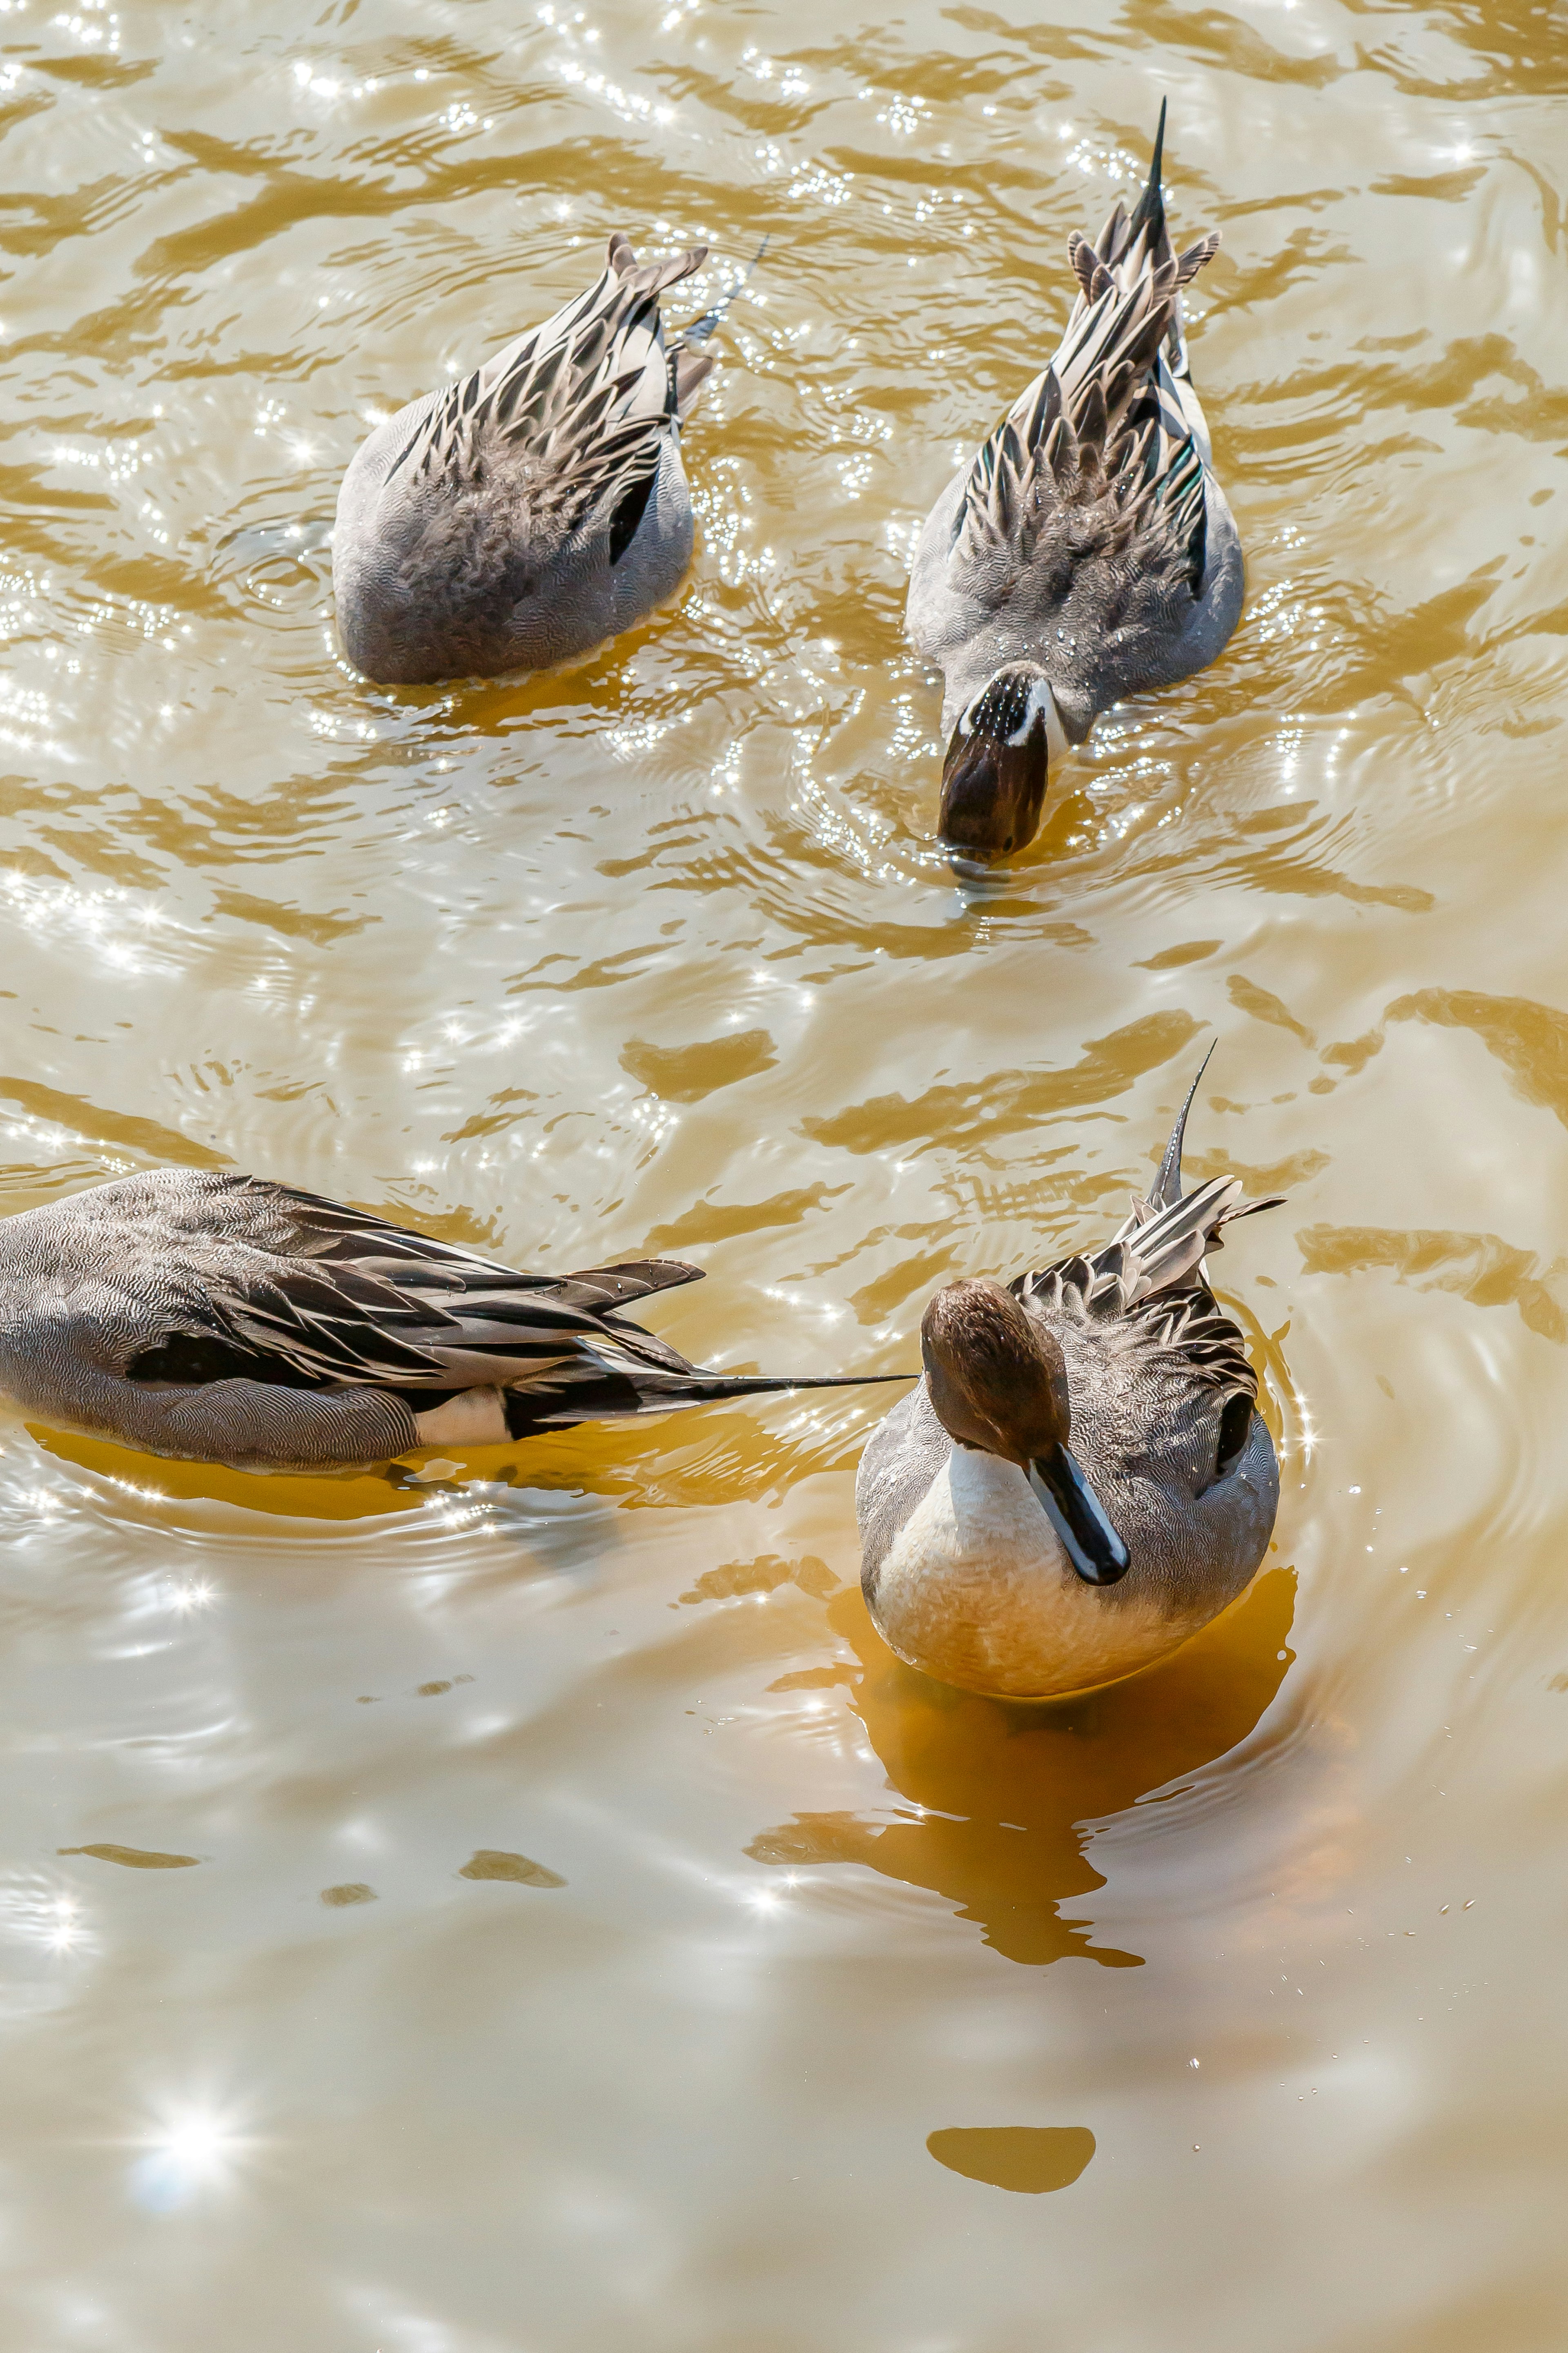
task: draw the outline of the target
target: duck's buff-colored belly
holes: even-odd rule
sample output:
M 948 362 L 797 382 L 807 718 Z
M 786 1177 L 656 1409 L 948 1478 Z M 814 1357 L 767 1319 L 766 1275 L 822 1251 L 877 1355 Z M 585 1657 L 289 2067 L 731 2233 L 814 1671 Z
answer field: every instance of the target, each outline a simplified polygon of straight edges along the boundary
M 883 1638 L 906 1661 L 945 1683 L 1001 1695 L 1042 1697 L 1085 1689 L 1129 1674 L 1179 1644 L 1195 1627 L 1125 1588 L 1094 1588 L 1074 1573 L 1053 1527 L 1021 1469 L 991 1455 L 956 1449 L 884 1556 L 872 1612 Z

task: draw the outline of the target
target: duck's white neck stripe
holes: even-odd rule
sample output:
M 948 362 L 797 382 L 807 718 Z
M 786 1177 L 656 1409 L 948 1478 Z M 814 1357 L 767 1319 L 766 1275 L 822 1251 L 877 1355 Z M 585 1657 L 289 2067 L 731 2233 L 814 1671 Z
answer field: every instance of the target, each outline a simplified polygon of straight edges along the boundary
M 1008 747 L 1019 747 L 1027 741 L 1037 719 L 1043 718 L 1050 759 L 1062 759 L 1071 748 L 1052 687 L 1043 676 L 1032 681 L 1025 710 L 1017 725 L 1003 739 Z M 977 712 L 993 682 L 989 679 L 961 713 L 956 733 L 964 738 L 972 733 Z
M 1037 697 L 1043 697 L 1049 760 L 1056 762 L 1064 758 L 1071 748 L 1054 693 L 1047 681 L 1041 681 L 1031 693 L 1030 703 L 1031 712 L 1036 708 Z

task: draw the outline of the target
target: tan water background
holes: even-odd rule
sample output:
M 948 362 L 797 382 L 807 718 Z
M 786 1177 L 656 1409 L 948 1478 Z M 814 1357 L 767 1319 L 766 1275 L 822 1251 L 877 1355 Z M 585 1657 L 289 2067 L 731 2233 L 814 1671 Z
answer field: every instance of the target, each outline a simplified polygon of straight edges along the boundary
M 5 0 L 0 20 L 3 1207 L 166 1162 L 261 1170 L 547 1269 L 661 1250 L 709 1271 L 649 1319 L 693 1358 L 804 1374 L 907 1367 L 929 1290 L 952 1271 L 1014 1271 L 1111 1229 L 1211 1041 L 1189 1165 L 1289 1193 L 1218 1266 L 1263 1362 L 1286 1465 L 1277 1550 L 1247 1599 L 1167 1667 L 1108 1695 L 1037 1715 L 943 1693 L 889 1660 L 858 1600 L 851 1482 L 870 1408 L 849 1392 L 475 1455 L 447 1478 L 264 1482 L 160 1464 L 0 1421 L 4 1841 L 0 1904 L 0 2343 L 18 2353 L 1558 2353 L 1568 2338 L 1568 963 L 1564 936 L 1565 19 L 1525 0 L 1041 5 L 508 7 L 494 0 L 164 7 Z M 939 689 L 901 642 L 906 552 L 946 473 L 1047 353 L 1068 297 L 1063 242 L 1137 181 L 1166 94 L 1176 236 L 1226 235 L 1193 304 L 1193 359 L 1250 565 L 1243 626 L 1209 674 L 1107 720 L 1013 872 L 965 894 L 934 851 Z M 452 692 L 371 690 L 333 653 L 328 535 L 338 476 L 370 422 L 582 289 L 616 226 L 652 250 L 710 242 L 695 311 L 771 237 L 687 442 L 700 547 L 674 606 L 572 674 Z

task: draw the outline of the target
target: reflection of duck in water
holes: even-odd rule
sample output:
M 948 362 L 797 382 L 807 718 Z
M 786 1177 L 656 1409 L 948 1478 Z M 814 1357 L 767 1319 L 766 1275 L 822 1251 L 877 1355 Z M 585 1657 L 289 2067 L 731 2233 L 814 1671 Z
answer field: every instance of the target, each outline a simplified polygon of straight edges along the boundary
M 1098 1943 L 1081 1904 L 1106 1883 L 1086 1852 L 1092 1825 L 1132 1809 L 1152 1792 L 1186 1784 L 1251 1736 L 1287 1674 L 1295 1579 L 1279 1568 L 1260 1576 L 1242 1601 L 1173 1656 L 1138 1678 L 1038 1709 L 959 1691 L 910 1671 L 879 1640 L 852 1588 L 831 1602 L 832 1627 L 857 1652 L 860 1670 L 842 1666 L 784 1679 L 795 1687 L 849 1677 L 856 1685 L 851 1702 L 899 1801 L 890 1818 L 867 1819 L 853 1811 L 807 1812 L 762 1833 L 746 1850 L 753 1860 L 791 1870 L 859 1864 L 888 1881 L 934 1893 L 983 1929 L 985 1942 L 1010 1960 L 1035 1967 L 1074 1957 L 1120 1968 L 1139 1966 L 1141 1954 Z M 1202 1839 L 1194 1822 L 1213 1800 L 1198 1792 L 1184 1797 L 1191 1873 L 1203 1876 Z
M 1226 1222 L 1274 1202 L 1239 1203 L 1240 1180 L 1218 1176 L 1183 1196 L 1180 1160 L 1190 1092 L 1152 1188 L 1110 1244 L 1012 1282 L 957 1282 L 934 1296 L 921 1325 L 926 1377 L 876 1431 L 863 1456 L 857 1489 L 866 1600 L 881 1633 L 900 1657 L 946 1683 L 1018 1698 L 1080 1691 L 1131 1673 L 1186 1640 L 1241 1592 L 1262 1561 L 1278 1508 L 1278 1468 L 1240 1330 L 1220 1309 L 1208 1287 L 1204 1259 Z

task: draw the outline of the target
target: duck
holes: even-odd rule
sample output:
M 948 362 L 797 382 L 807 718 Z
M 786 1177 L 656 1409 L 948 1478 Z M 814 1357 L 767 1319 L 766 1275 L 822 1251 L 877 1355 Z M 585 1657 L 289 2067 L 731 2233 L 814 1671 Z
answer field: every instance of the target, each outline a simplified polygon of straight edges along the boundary
M 699 1403 L 857 1382 L 727 1374 L 696 1366 L 621 1313 L 629 1303 L 701 1278 L 700 1268 L 655 1258 L 554 1275 L 520 1271 L 352 1207 L 265 1178 L 229 1171 L 163 1168 L 131 1175 L 0 1220 L 0 1388 L 30 1418 L 151 1453 L 246 1472 L 316 1473 L 374 1469 L 419 1448 L 500 1443 L 591 1420 L 634 1418 Z
M 693 509 L 680 453 L 680 431 L 715 358 L 694 347 L 720 315 L 716 311 L 667 344 L 659 298 L 702 266 L 709 248 L 697 245 L 664 260 L 640 263 L 626 234 L 616 231 L 596 284 L 447 388 L 417 398 L 379 425 L 355 453 L 341 483 L 332 537 L 332 575 L 338 633 L 349 662 L 375 683 L 404 686 L 539 670 L 581 657 L 640 619 L 678 588 L 692 556 Z
M 1075 232 L 1068 245 L 1079 291 L 1059 346 L 971 460 L 955 470 L 921 528 L 911 569 L 905 630 L 916 651 L 942 672 L 944 757 L 938 837 L 949 851 L 984 867 L 1026 846 L 1038 831 L 1052 765 L 1086 740 L 1098 716 L 1130 694 L 1168 686 L 1214 661 L 1232 634 L 1242 610 L 1246 574 L 1238 533 L 1212 467 L 1210 437 L 1190 375 L 1181 295 L 1219 246 L 1214 230 L 1176 257 L 1169 238 L 1161 181 L 1166 109 L 1163 102 L 1148 181 L 1131 213 L 1119 201 L 1094 244 Z
M 932 1295 L 921 1322 L 922 1380 L 876 1428 L 861 1457 L 856 1493 L 864 1597 L 879 1632 L 902 1661 L 941 1682 L 1008 1699 L 1049 1699 L 1122 1680 L 1184 1643 L 1247 1587 L 1270 1543 L 1279 1501 L 1279 1466 L 1242 1334 L 1210 1290 L 1205 1260 L 1233 1220 L 1279 1205 L 1279 1196 L 1245 1201 L 1239 1178 L 1219 1175 L 1184 1195 L 1180 1163 L 1195 1078 L 1150 1190 L 1107 1245 L 1001 1282 L 984 1278 L 956 1280 Z

